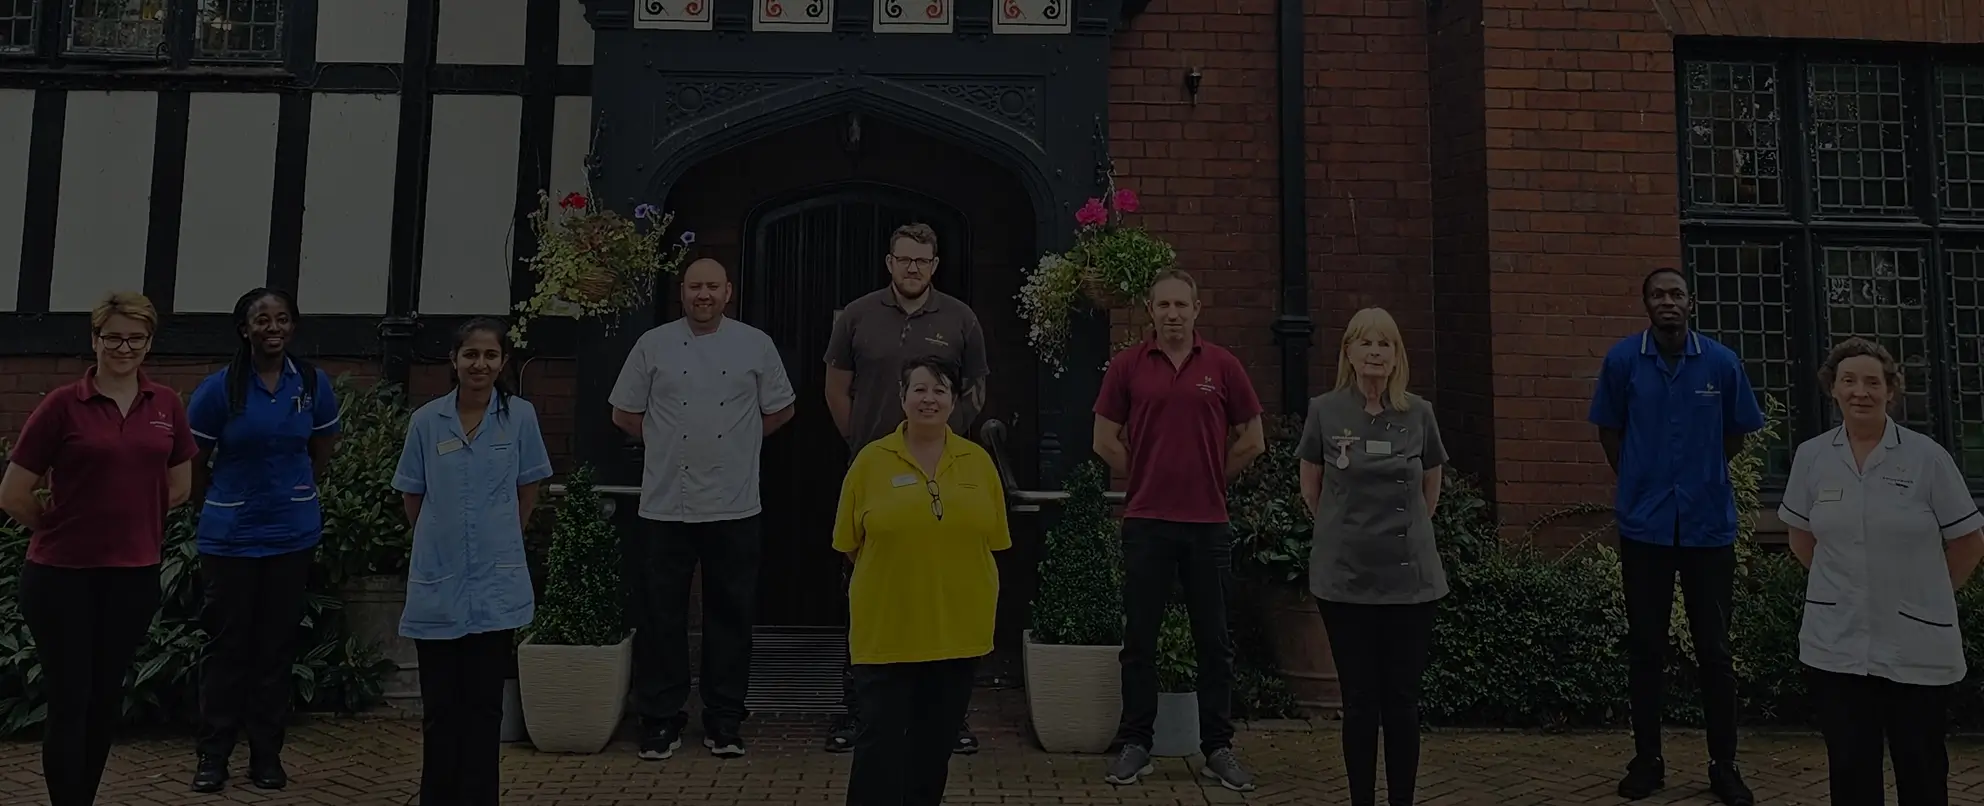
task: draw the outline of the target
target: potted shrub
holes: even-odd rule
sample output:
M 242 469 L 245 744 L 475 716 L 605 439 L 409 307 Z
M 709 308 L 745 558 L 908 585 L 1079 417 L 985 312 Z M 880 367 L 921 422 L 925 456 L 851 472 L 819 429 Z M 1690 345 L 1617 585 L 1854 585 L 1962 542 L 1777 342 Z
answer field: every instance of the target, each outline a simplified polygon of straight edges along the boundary
M 1099 462 L 1089 461 L 1074 470 L 1066 485 L 1069 496 L 1055 525 L 1047 534 L 1039 569 L 1039 591 L 1033 604 L 1031 628 L 1024 635 L 1024 674 L 1034 734 L 1047 752 L 1101 753 L 1109 749 L 1121 716 L 1120 659 L 1122 632 L 1120 555 L 1117 527 L 1104 496 L 1107 478 Z
M 391 486 L 411 414 L 399 387 L 384 381 L 364 387 L 347 375 L 339 375 L 332 384 L 340 404 L 341 437 L 326 469 L 319 493 L 324 522 L 316 564 L 342 604 L 344 627 L 361 653 L 375 648 L 397 668 L 382 682 L 383 694 L 390 700 L 406 704 L 418 697 L 418 663 L 412 642 L 399 635 L 398 626 L 405 604 L 407 563 L 411 549 L 411 533 L 400 493 Z
M 1199 751 L 1200 728 L 1196 684 L 1197 660 L 1188 612 L 1184 605 L 1175 603 L 1169 606 L 1160 631 L 1157 664 L 1159 690 L 1157 715 L 1154 723 L 1152 755 L 1160 757 L 1187 757 Z
M 544 752 L 597 753 L 609 743 L 623 717 L 631 670 L 631 631 L 625 626 L 621 604 L 619 539 L 606 517 L 589 468 L 581 468 L 565 481 L 565 497 L 559 502 L 549 550 L 544 594 L 517 653 L 519 690 L 526 727 L 534 747 Z
M 1341 693 L 1326 630 L 1308 587 L 1308 573 L 1314 521 L 1301 501 L 1298 447 L 1301 417 L 1267 417 L 1267 449 L 1228 487 L 1229 516 L 1234 530 L 1236 561 L 1260 584 L 1244 586 L 1266 634 L 1280 672 L 1294 698 L 1299 711 L 1308 716 L 1333 715 L 1341 706 Z

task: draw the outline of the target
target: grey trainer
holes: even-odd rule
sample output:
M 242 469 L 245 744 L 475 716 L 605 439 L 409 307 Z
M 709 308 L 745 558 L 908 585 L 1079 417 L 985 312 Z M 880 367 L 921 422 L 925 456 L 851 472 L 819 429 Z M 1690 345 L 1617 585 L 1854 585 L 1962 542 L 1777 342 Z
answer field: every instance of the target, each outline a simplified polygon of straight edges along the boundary
M 1229 747 L 1216 750 L 1207 757 L 1200 773 L 1206 777 L 1217 779 L 1221 785 L 1230 790 L 1241 792 L 1252 791 L 1255 787 L 1254 776 L 1244 768 L 1233 749 Z
M 1116 785 L 1129 785 L 1136 784 L 1142 776 L 1151 774 L 1154 770 L 1148 748 L 1133 744 L 1124 744 L 1117 757 L 1110 763 L 1105 778 L 1105 782 Z

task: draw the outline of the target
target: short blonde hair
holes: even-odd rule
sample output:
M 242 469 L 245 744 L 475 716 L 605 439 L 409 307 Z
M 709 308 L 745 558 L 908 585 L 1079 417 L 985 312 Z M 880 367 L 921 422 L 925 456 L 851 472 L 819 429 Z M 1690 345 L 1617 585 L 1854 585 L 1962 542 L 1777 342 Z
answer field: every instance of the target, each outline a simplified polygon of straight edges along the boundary
M 122 316 L 142 323 L 149 334 L 156 334 L 159 318 L 154 304 L 142 293 L 123 291 L 110 293 L 92 311 L 90 320 L 93 334 L 99 334 L 112 316 Z
M 1340 345 L 1336 388 L 1341 389 L 1355 385 L 1357 378 L 1356 371 L 1349 358 L 1349 351 L 1352 344 L 1365 338 L 1388 339 L 1395 346 L 1395 364 L 1387 381 L 1385 396 L 1388 407 L 1397 411 L 1406 411 L 1410 408 L 1406 392 L 1410 374 L 1409 363 L 1400 330 L 1394 318 L 1382 308 L 1370 307 L 1358 311 L 1346 326 Z

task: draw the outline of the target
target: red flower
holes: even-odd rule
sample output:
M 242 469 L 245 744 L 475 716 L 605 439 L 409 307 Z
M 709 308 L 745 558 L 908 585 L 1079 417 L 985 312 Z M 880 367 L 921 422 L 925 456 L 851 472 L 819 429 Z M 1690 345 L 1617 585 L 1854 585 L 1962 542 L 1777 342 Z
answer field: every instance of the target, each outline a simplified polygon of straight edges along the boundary
M 1092 198 L 1074 214 L 1076 221 L 1083 226 L 1097 226 L 1107 221 L 1108 213 L 1100 199 Z
M 1134 191 L 1127 189 L 1116 190 L 1113 199 L 1113 205 L 1116 210 L 1122 213 L 1136 213 L 1140 208 L 1140 202 Z
M 559 203 L 560 207 L 567 210 L 576 209 L 582 210 L 588 207 L 589 201 L 585 196 L 577 192 L 573 192 L 564 197 Z

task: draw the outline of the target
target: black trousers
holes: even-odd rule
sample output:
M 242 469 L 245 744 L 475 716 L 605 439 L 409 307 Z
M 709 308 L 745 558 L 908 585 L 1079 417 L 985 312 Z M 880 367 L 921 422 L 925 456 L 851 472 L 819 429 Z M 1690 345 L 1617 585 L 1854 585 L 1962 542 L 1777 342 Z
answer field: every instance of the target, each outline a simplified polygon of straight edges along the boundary
M 73 569 L 51 567 L 27 562 L 19 579 L 19 608 L 35 643 L 46 686 L 47 703 L 42 746 L 42 765 L 50 806 L 90 806 L 94 803 L 123 703 L 125 678 L 160 606 L 160 567 Z
M 1737 708 L 1736 682 L 1728 636 L 1730 626 L 1736 557 L 1734 546 L 1701 548 L 1659 545 L 1624 538 L 1620 542 L 1621 571 L 1628 625 L 1629 688 L 1636 753 L 1643 757 L 1660 757 L 1665 666 L 1675 579 L 1678 575 L 1698 666 L 1709 754 L 1712 761 L 1734 761 L 1737 748 L 1736 718 Z
M 854 666 L 858 697 L 863 706 L 863 718 L 854 749 L 848 789 L 847 806 L 934 806 L 943 802 L 955 733 L 969 707 L 976 658 L 914 663 Z
M 702 566 L 703 628 L 701 681 L 704 725 L 734 733 L 749 714 L 746 708 L 762 546 L 761 519 L 755 516 L 736 520 L 701 523 L 642 521 L 649 532 L 642 548 L 644 562 L 637 588 L 640 605 L 634 642 L 634 707 L 643 722 L 651 724 L 680 718 L 692 688 L 688 644 L 688 599 L 698 562 Z
M 1950 686 L 1910 685 L 1864 675 L 1846 675 L 1805 667 L 1809 688 L 1816 702 L 1828 754 L 1832 806 L 1881 806 L 1884 802 L 1883 771 L 1883 742 L 1893 764 L 1898 806 L 1947 806 L 1949 765 L 1946 738 Z
M 1232 585 L 1231 551 L 1232 533 L 1228 523 L 1183 523 L 1127 518 L 1122 525 L 1124 581 L 1125 641 L 1121 654 L 1123 707 L 1116 742 L 1150 748 L 1158 699 L 1157 650 L 1161 625 L 1174 587 L 1182 586 L 1197 655 L 1197 688 L 1202 752 L 1209 753 L 1230 746 L 1234 732 L 1230 716 L 1234 650 L 1227 623 L 1227 601 Z
M 1351 604 L 1318 600 L 1344 698 L 1342 741 L 1351 806 L 1373 806 L 1376 802 L 1376 768 L 1381 727 L 1386 764 L 1390 806 L 1410 806 L 1414 800 L 1420 752 L 1419 696 L 1438 606 L 1436 602 L 1399 605 Z
M 423 806 L 497 806 L 500 799 L 501 733 L 504 685 L 514 646 L 514 630 L 470 634 L 457 639 L 415 641 L 423 707 L 423 763 L 419 804 Z
M 278 759 L 284 742 L 284 725 L 294 698 L 292 671 L 315 548 L 267 557 L 226 557 L 202 554 L 200 558 L 204 599 L 200 619 L 208 638 L 207 652 L 201 666 L 200 709 L 202 724 L 197 743 L 198 753 L 229 757 L 241 733 L 246 732 L 252 761 Z

